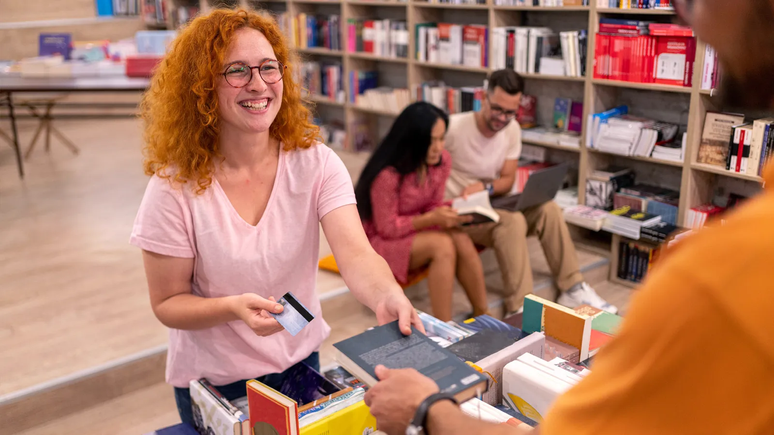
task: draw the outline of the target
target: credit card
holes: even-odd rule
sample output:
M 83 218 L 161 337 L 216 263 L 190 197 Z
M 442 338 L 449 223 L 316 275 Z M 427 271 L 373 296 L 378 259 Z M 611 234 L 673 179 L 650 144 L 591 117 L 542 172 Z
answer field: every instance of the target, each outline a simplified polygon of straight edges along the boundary
M 277 302 L 285 308 L 280 314 L 270 313 L 292 336 L 295 336 L 315 318 L 306 307 L 289 291 Z

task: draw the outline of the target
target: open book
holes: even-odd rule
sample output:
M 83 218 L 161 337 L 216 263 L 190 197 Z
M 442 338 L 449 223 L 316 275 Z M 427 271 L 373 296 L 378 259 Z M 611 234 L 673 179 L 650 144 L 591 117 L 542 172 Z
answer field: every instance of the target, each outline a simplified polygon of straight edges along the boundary
M 461 215 L 472 215 L 474 220 L 467 225 L 495 222 L 499 222 L 499 216 L 491 206 L 489 198 L 489 193 L 486 191 L 482 191 L 467 196 L 467 199 L 460 197 L 453 200 L 452 208 L 456 210 Z

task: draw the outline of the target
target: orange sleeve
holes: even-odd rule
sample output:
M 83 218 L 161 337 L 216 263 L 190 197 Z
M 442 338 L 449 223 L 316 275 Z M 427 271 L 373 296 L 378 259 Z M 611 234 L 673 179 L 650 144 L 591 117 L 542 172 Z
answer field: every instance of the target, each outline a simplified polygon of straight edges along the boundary
M 774 378 L 770 361 L 755 344 L 711 296 L 711 290 L 700 286 L 686 271 L 679 262 L 666 265 L 660 270 L 655 270 L 634 300 L 618 336 L 596 355 L 591 374 L 557 400 L 541 425 L 540 435 L 628 435 L 749 434 L 768 433 L 774 420 Z

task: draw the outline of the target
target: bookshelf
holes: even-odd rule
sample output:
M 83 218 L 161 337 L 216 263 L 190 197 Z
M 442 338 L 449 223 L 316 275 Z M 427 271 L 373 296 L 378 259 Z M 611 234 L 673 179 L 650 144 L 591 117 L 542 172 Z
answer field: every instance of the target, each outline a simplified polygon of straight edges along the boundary
M 281 6 L 271 0 L 238 0 L 241 7 L 263 7 L 270 11 L 287 11 L 292 17 L 299 12 L 340 15 L 342 41 L 346 41 L 347 32 L 346 23 L 349 18 L 386 18 L 406 21 L 409 33 L 409 58 L 393 58 L 364 53 L 318 49 L 298 50 L 304 60 L 324 59 L 326 55 L 341 58 L 345 89 L 349 89 L 348 71 L 367 68 L 380 71 L 379 86 L 410 88 L 427 80 L 442 80 L 452 87 L 481 86 L 490 68 L 422 62 L 416 60 L 416 24 L 424 22 L 448 22 L 456 24 L 481 24 L 489 27 L 534 25 L 550 27 L 557 31 L 588 29 L 588 52 L 585 77 L 551 76 L 536 74 L 522 74 L 526 83 L 526 93 L 538 96 L 538 110 L 553 98 L 562 95 L 584 103 L 581 148 L 564 147 L 551 143 L 524 140 L 525 144 L 545 147 L 551 161 L 555 155 L 559 160 L 571 162 L 578 175 L 579 203 L 584 204 L 586 179 L 595 170 L 610 164 L 632 167 L 636 171 L 638 181 L 670 188 L 680 192 L 677 224 L 684 225 L 689 208 L 711 201 L 716 186 L 737 189 L 736 193 L 749 194 L 760 188 L 761 178 L 754 175 L 734 173 L 720 168 L 696 163 L 705 115 L 709 111 L 724 110 L 714 98 L 715 90 L 702 90 L 700 76 L 706 50 L 702 41 L 697 41 L 692 87 L 628 82 L 593 78 L 595 37 L 600 17 L 627 18 L 671 23 L 675 14 L 670 10 L 650 10 L 597 8 L 594 0 L 590 1 L 591 6 L 541 7 L 493 5 L 493 0 L 487 0 L 486 4 L 450 4 L 421 1 L 369 0 L 285 0 Z M 585 143 L 588 116 L 614 107 L 620 104 L 629 104 L 630 113 L 687 126 L 687 142 L 683 162 L 677 162 L 646 157 L 615 155 L 588 148 Z M 354 148 L 354 121 L 365 121 L 373 144 L 378 144 L 397 114 L 389 111 L 362 108 L 350 103 L 349 95 L 344 105 L 324 98 L 313 98 L 318 112 L 328 111 L 339 117 L 342 111 L 348 137 L 347 150 L 361 156 L 365 153 Z M 610 281 L 629 286 L 638 285 L 616 278 L 619 236 L 611 235 L 606 249 L 611 261 Z M 540 101 L 541 92 L 550 96 Z

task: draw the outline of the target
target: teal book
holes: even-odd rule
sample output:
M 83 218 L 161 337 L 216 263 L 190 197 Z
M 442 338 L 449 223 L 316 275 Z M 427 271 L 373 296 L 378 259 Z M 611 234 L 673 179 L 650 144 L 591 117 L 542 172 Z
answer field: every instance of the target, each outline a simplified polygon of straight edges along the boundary
M 395 321 L 367 331 L 343 341 L 334 344 L 334 354 L 339 363 L 347 370 L 370 387 L 374 386 L 377 382 L 375 367 L 380 364 L 392 369 L 413 368 L 435 381 L 441 392 L 451 393 L 460 403 L 484 393 L 488 387 L 487 376 L 478 372 L 459 359 L 456 355 L 441 347 L 429 338 L 412 327 L 412 335 L 404 336 L 399 329 L 397 321 Z
M 530 299 L 525 299 L 524 304 L 522 329 L 525 333 L 530 334 L 536 332 L 543 332 L 543 306 L 540 302 Z

